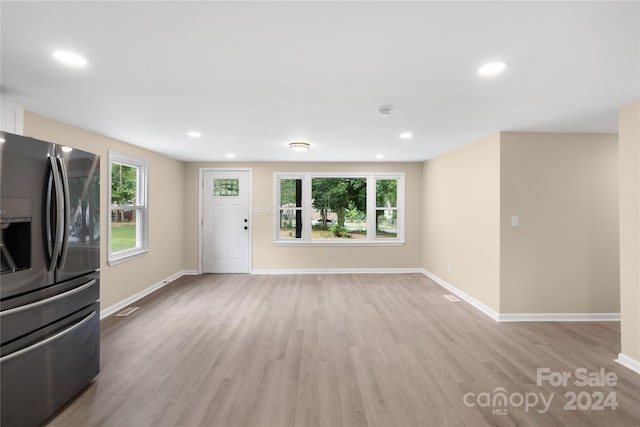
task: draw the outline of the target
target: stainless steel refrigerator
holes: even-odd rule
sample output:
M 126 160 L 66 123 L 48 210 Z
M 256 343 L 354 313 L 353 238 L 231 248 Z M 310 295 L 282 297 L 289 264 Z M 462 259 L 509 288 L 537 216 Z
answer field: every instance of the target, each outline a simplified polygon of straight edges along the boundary
M 3 427 L 40 425 L 76 394 L 89 384 L 99 371 L 99 340 L 100 186 L 99 159 L 96 155 L 67 147 L 7 133 L 0 133 L 0 245 L 1 259 L 0 292 L 0 423 Z

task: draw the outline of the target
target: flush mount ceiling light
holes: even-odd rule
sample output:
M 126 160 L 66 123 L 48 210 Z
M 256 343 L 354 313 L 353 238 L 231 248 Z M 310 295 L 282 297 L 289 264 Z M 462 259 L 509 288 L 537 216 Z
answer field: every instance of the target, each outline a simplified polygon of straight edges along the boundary
M 201 133 L 197 131 L 190 131 L 186 134 L 190 137 L 193 138 L 197 138 L 201 137 Z
M 379 115 L 385 117 L 390 115 L 393 107 L 386 105 L 384 106 L 379 107 L 377 111 Z
M 228 158 L 235 158 L 236 155 L 233 153 L 227 153 L 226 156 Z
M 74 148 L 67 146 L 62 146 L 61 149 L 63 152 L 68 153 L 74 150 L 72 149 Z
M 289 148 L 294 151 L 301 152 L 308 151 L 310 148 L 310 144 L 306 142 L 290 142 L 288 145 Z
M 87 66 L 87 60 L 82 56 L 74 52 L 63 50 L 57 50 L 52 52 L 52 55 L 61 63 L 68 66 L 78 68 Z
M 399 134 L 399 138 L 404 139 L 411 139 L 413 136 L 414 135 L 410 132 L 406 131 Z
M 485 64 L 478 69 L 478 74 L 486 77 L 498 75 L 504 72 L 507 66 L 506 62 L 502 61 L 496 61 L 490 62 Z
M 378 154 L 374 157 L 377 159 L 381 159 L 384 158 L 384 155 L 382 154 Z

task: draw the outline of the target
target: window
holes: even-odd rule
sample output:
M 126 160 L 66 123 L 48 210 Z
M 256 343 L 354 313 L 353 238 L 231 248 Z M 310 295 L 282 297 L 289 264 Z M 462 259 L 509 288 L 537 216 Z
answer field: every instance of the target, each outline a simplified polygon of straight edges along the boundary
M 239 179 L 233 178 L 213 178 L 213 197 L 237 197 L 240 195 L 239 190 Z
M 404 173 L 338 174 L 316 173 L 275 173 L 274 178 L 276 201 L 278 214 L 276 220 L 274 238 L 276 244 L 345 245 L 398 245 L 404 243 L 403 224 Z
M 109 250 L 108 261 L 111 265 L 144 255 L 147 251 L 148 210 L 147 205 L 147 179 L 148 167 L 146 161 L 127 156 L 116 152 L 109 151 L 109 198 L 110 202 L 109 213 L 110 217 L 108 239 Z

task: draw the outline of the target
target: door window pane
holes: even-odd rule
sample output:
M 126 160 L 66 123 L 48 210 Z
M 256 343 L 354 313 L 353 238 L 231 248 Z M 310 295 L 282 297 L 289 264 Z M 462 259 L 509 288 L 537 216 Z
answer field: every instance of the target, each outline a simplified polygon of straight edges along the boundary
M 213 197 L 239 197 L 239 179 L 235 178 L 217 178 L 213 180 Z

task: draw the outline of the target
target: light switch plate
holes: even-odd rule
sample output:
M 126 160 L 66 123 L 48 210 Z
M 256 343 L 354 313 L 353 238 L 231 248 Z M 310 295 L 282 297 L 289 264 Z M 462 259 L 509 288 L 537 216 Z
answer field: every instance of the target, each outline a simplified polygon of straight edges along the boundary
M 514 227 L 518 227 L 519 225 L 519 216 L 517 215 L 512 215 L 511 218 L 511 226 Z

